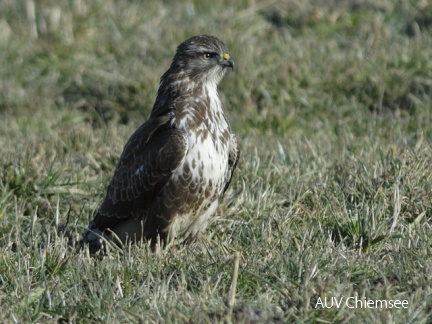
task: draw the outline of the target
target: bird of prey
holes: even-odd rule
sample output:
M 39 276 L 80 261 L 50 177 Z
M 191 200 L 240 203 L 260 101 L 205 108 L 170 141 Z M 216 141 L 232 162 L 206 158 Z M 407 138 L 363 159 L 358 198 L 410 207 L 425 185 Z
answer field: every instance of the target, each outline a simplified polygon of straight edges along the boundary
M 156 99 L 149 119 L 134 132 L 126 144 L 119 160 L 108 188 L 106 196 L 93 220 L 89 223 L 82 240 L 90 245 L 90 250 L 96 251 L 101 247 L 101 238 L 118 243 L 135 242 L 141 240 L 151 241 L 152 246 L 157 242 L 166 242 L 176 237 L 186 240 L 193 240 L 204 230 L 217 209 L 219 201 L 228 187 L 238 162 L 240 153 L 235 136 L 232 132 L 219 98 L 217 88 L 228 68 L 234 69 L 234 63 L 224 43 L 214 36 L 202 35 L 189 38 L 179 45 L 169 68 L 161 77 Z

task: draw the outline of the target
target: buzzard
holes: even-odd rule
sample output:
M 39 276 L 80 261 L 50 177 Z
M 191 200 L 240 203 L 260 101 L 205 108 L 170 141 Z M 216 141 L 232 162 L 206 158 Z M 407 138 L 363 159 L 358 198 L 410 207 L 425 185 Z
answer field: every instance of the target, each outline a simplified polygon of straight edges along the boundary
M 216 210 L 220 199 L 228 187 L 239 159 L 239 150 L 236 138 L 232 132 L 218 96 L 217 87 L 229 67 L 234 70 L 234 63 L 224 43 L 214 36 L 203 35 L 190 38 L 179 45 L 169 68 L 161 78 L 157 96 L 149 119 L 134 132 L 126 144 L 119 160 L 108 188 L 106 196 L 93 220 L 89 223 L 82 240 L 90 245 L 90 250 L 95 251 L 101 247 L 101 237 L 118 243 L 133 242 L 140 240 L 149 240 L 153 246 L 159 240 L 163 243 L 175 237 L 187 240 L 193 239 L 203 231 Z

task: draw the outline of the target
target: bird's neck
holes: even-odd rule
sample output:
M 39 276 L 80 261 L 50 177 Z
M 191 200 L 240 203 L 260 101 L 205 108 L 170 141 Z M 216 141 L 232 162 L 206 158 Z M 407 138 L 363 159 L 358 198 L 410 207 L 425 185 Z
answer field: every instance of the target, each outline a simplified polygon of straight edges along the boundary
M 208 114 L 208 110 L 212 108 L 219 111 L 221 106 L 217 90 L 217 82 L 208 79 L 200 80 L 193 80 L 181 73 L 171 73 L 170 75 L 168 70 L 161 79 L 161 81 L 156 100 L 153 108 L 151 116 L 154 117 L 162 115 L 174 108 L 178 114 L 184 114 L 190 111 L 196 111 L 196 113 L 204 114 Z

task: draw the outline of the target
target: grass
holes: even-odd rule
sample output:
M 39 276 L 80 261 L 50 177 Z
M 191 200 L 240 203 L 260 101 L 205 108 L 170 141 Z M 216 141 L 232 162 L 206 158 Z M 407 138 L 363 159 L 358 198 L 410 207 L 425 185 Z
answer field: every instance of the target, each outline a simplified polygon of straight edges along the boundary
M 428 323 L 432 321 L 432 224 L 432 147 L 432 38 L 432 6 L 426 1 L 260 1 L 141 2 L 137 1 L 5 1 L 0 4 L 0 190 L 0 322 L 116 323 L 121 322 L 361 322 Z M 69 248 L 69 241 L 79 239 L 105 194 L 106 187 L 124 143 L 149 114 L 161 76 L 169 64 L 177 45 L 189 36 L 206 33 L 221 37 L 227 44 L 238 68 L 225 78 L 219 89 L 242 150 L 242 161 L 218 213 L 220 217 L 208 229 L 203 240 L 189 246 L 177 245 L 154 254 L 144 245 L 110 250 L 107 257 L 96 258 Z M 345 296 L 381 300 L 408 300 L 409 308 L 316 308 L 319 299 Z

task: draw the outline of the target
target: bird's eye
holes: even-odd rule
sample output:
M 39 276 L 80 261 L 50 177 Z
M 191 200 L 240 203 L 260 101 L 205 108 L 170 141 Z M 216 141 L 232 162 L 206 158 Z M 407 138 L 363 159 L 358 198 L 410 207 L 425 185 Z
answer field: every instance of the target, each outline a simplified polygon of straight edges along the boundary
M 212 56 L 212 54 L 210 53 L 204 53 L 203 56 L 203 58 L 207 60 L 211 58 Z

